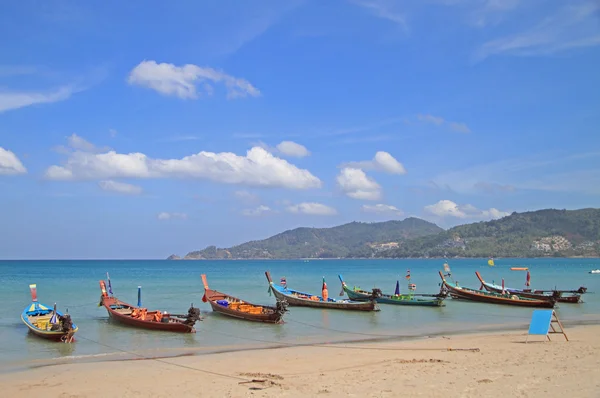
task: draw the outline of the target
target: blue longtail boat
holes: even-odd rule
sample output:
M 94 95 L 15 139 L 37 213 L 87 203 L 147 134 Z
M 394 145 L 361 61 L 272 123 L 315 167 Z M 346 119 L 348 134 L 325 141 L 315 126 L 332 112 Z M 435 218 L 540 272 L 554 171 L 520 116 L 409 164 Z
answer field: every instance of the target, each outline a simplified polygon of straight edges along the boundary
M 72 322 L 69 314 L 64 314 L 56 310 L 56 303 L 52 308 L 37 301 L 37 291 L 36 284 L 30 284 L 30 289 L 32 298 L 32 302 L 22 311 L 21 318 L 23 322 L 34 335 L 51 340 L 69 342 L 73 342 L 73 336 L 79 328 Z
M 395 295 L 386 294 L 382 293 L 381 296 L 376 298 L 376 302 L 383 304 L 403 305 L 424 306 L 430 306 L 437 307 L 444 306 L 444 300 L 445 296 L 441 295 L 427 294 L 416 294 L 412 293 L 406 294 L 400 294 L 399 289 L 399 282 L 397 282 Z M 369 292 L 356 287 L 351 288 L 346 284 L 341 275 L 338 275 L 343 289 L 341 295 L 345 292 L 351 300 L 361 301 L 370 300 L 373 294 Z

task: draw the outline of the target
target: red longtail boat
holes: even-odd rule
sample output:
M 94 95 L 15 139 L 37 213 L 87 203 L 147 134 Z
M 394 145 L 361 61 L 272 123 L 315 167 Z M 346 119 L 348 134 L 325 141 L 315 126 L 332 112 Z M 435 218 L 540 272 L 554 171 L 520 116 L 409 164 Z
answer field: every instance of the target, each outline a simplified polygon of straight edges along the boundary
M 178 315 L 154 310 L 150 311 L 140 306 L 135 306 L 122 301 L 115 297 L 107 293 L 105 281 L 100 281 L 101 295 L 99 306 L 105 307 L 111 319 L 125 325 L 144 329 L 188 333 L 195 333 L 194 324 L 200 319 L 200 310 L 192 305 L 189 309 L 187 315 Z

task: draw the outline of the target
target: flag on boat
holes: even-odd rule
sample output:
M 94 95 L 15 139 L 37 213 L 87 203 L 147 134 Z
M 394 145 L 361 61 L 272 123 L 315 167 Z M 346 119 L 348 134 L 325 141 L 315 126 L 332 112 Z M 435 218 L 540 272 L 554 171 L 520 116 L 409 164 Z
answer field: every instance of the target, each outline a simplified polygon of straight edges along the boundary
M 281 285 L 285 287 L 287 284 L 287 282 L 286 277 L 281 277 L 280 282 Z
M 106 275 L 107 274 L 108 290 L 109 294 L 112 295 L 113 295 L 113 293 L 110 279 L 109 274 L 107 271 Z
M 446 261 L 443 266 L 444 267 L 444 271 L 448 273 L 450 272 L 450 267 L 448 263 Z
M 400 285 L 398 280 L 396 284 L 395 293 L 393 294 L 397 295 L 400 295 Z
M 53 308 L 53 312 L 49 322 L 51 324 L 58 324 L 59 322 L 58 316 L 57 314 L 56 303 L 55 303 Z
M 322 295 L 323 301 L 328 301 L 328 291 L 327 287 L 324 276 L 323 278 L 322 291 Z
M 530 273 L 528 270 L 526 276 L 526 281 L 525 285 L 528 286 L 530 286 L 530 282 L 531 276 L 530 278 Z
M 141 286 L 138 286 L 138 297 L 137 306 L 140 307 L 141 307 Z
M 494 262 L 493 258 L 489 258 L 488 260 L 488 264 L 489 266 L 493 266 L 495 265 Z
M 36 284 L 31 284 L 29 285 L 32 298 L 33 303 L 34 302 L 37 302 L 37 289 Z
M 412 278 L 411 277 L 410 274 L 410 270 L 408 269 L 407 268 L 407 273 L 405 278 L 408 279 Z

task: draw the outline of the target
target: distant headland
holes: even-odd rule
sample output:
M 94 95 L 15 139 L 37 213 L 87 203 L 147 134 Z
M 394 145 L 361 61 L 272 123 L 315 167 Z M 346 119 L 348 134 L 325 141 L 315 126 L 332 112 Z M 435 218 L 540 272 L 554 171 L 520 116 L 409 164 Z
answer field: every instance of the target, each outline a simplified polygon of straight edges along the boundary
M 259 259 L 317 259 L 350 258 L 416 258 L 445 257 L 600 257 L 600 209 L 587 208 L 576 210 L 563 210 L 549 209 L 512 214 L 497 220 L 461 225 L 445 230 L 433 223 L 414 217 L 398 220 L 374 223 L 353 222 L 330 228 L 298 228 L 286 231 L 263 240 L 252 241 L 228 248 L 207 247 L 202 250 L 190 252 L 183 257 L 173 254 L 166 259 L 171 260 Z

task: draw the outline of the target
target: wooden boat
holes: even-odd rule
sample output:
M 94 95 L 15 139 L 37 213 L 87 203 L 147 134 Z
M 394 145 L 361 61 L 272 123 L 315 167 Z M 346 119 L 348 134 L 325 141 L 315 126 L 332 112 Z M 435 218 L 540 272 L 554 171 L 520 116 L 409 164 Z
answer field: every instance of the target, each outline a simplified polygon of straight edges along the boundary
M 380 297 L 376 298 L 376 301 L 381 304 L 407 305 L 420 306 L 433 306 L 437 307 L 445 305 L 443 302 L 445 297 L 439 295 L 427 294 L 409 294 L 391 295 L 382 293 Z M 351 288 L 346 284 L 341 275 L 338 275 L 344 292 L 345 292 L 350 300 L 363 301 L 371 300 L 374 294 L 356 287 Z
M 573 293 L 569 296 L 563 296 L 564 291 L 557 290 L 549 291 L 551 292 L 540 290 L 522 289 L 514 289 L 505 287 L 503 291 L 523 297 L 542 300 L 549 300 L 553 299 L 557 302 L 566 303 L 581 303 L 581 294 Z M 478 271 L 476 271 L 476 276 L 480 281 L 483 288 L 489 292 L 502 293 L 503 290 L 501 286 L 484 281 Z
M 375 299 L 377 294 L 376 292 L 373 293 L 374 297 L 368 302 L 355 301 L 346 299 L 338 300 L 330 298 L 323 300 L 323 297 L 309 294 L 290 289 L 284 286 L 274 284 L 268 271 L 264 273 L 269 283 L 270 289 L 278 300 L 285 300 L 291 306 L 298 306 L 316 308 L 348 310 L 365 311 L 378 311 L 380 310 Z
M 140 306 L 134 306 L 124 302 L 113 296 L 109 296 L 106 290 L 106 285 L 104 281 L 100 281 L 100 285 L 102 293 L 99 305 L 105 307 L 111 319 L 122 324 L 145 329 L 187 333 L 195 333 L 194 325 L 196 321 L 201 320 L 200 315 L 200 310 L 191 306 L 188 311 L 188 315 L 179 315 L 164 313 L 157 311 L 150 311 Z
M 53 308 L 38 302 L 37 295 L 36 284 L 30 284 L 30 289 L 32 297 L 32 301 L 23 311 L 21 315 L 22 322 L 28 327 L 30 332 L 39 337 L 56 341 L 61 341 L 69 343 L 74 341 L 73 336 L 79 328 L 72 322 L 69 314 L 64 314 L 56 309 L 56 303 Z
M 250 303 L 224 293 L 210 289 L 207 282 L 206 275 L 201 275 L 205 291 L 203 299 L 204 302 L 208 301 L 214 311 L 225 315 L 241 319 L 260 322 L 271 323 L 282 323 L 282 318 L 287 310 L 287 302 L 278 300 L 276 306 L 262 306 Z
M 461 299 L 492 304 L 500 304 L 518 306 L 545 308 L 553 308 L 556 302 L 554 299 L 546 300 L 542 300 L 527 298 L 509 294 L 504 295 L 490 292 L 477 290 L 458 286 L 458 284 L 452 285 L 446 281 L 441 271 L 439 273 L 442 280 L 442 286 L 440 294 L 444 294 L 448 293 L 454 299 Z
M 529 269 L 526 267 L 511 267 L 510 269 L 513 271 L 526 271 Z

